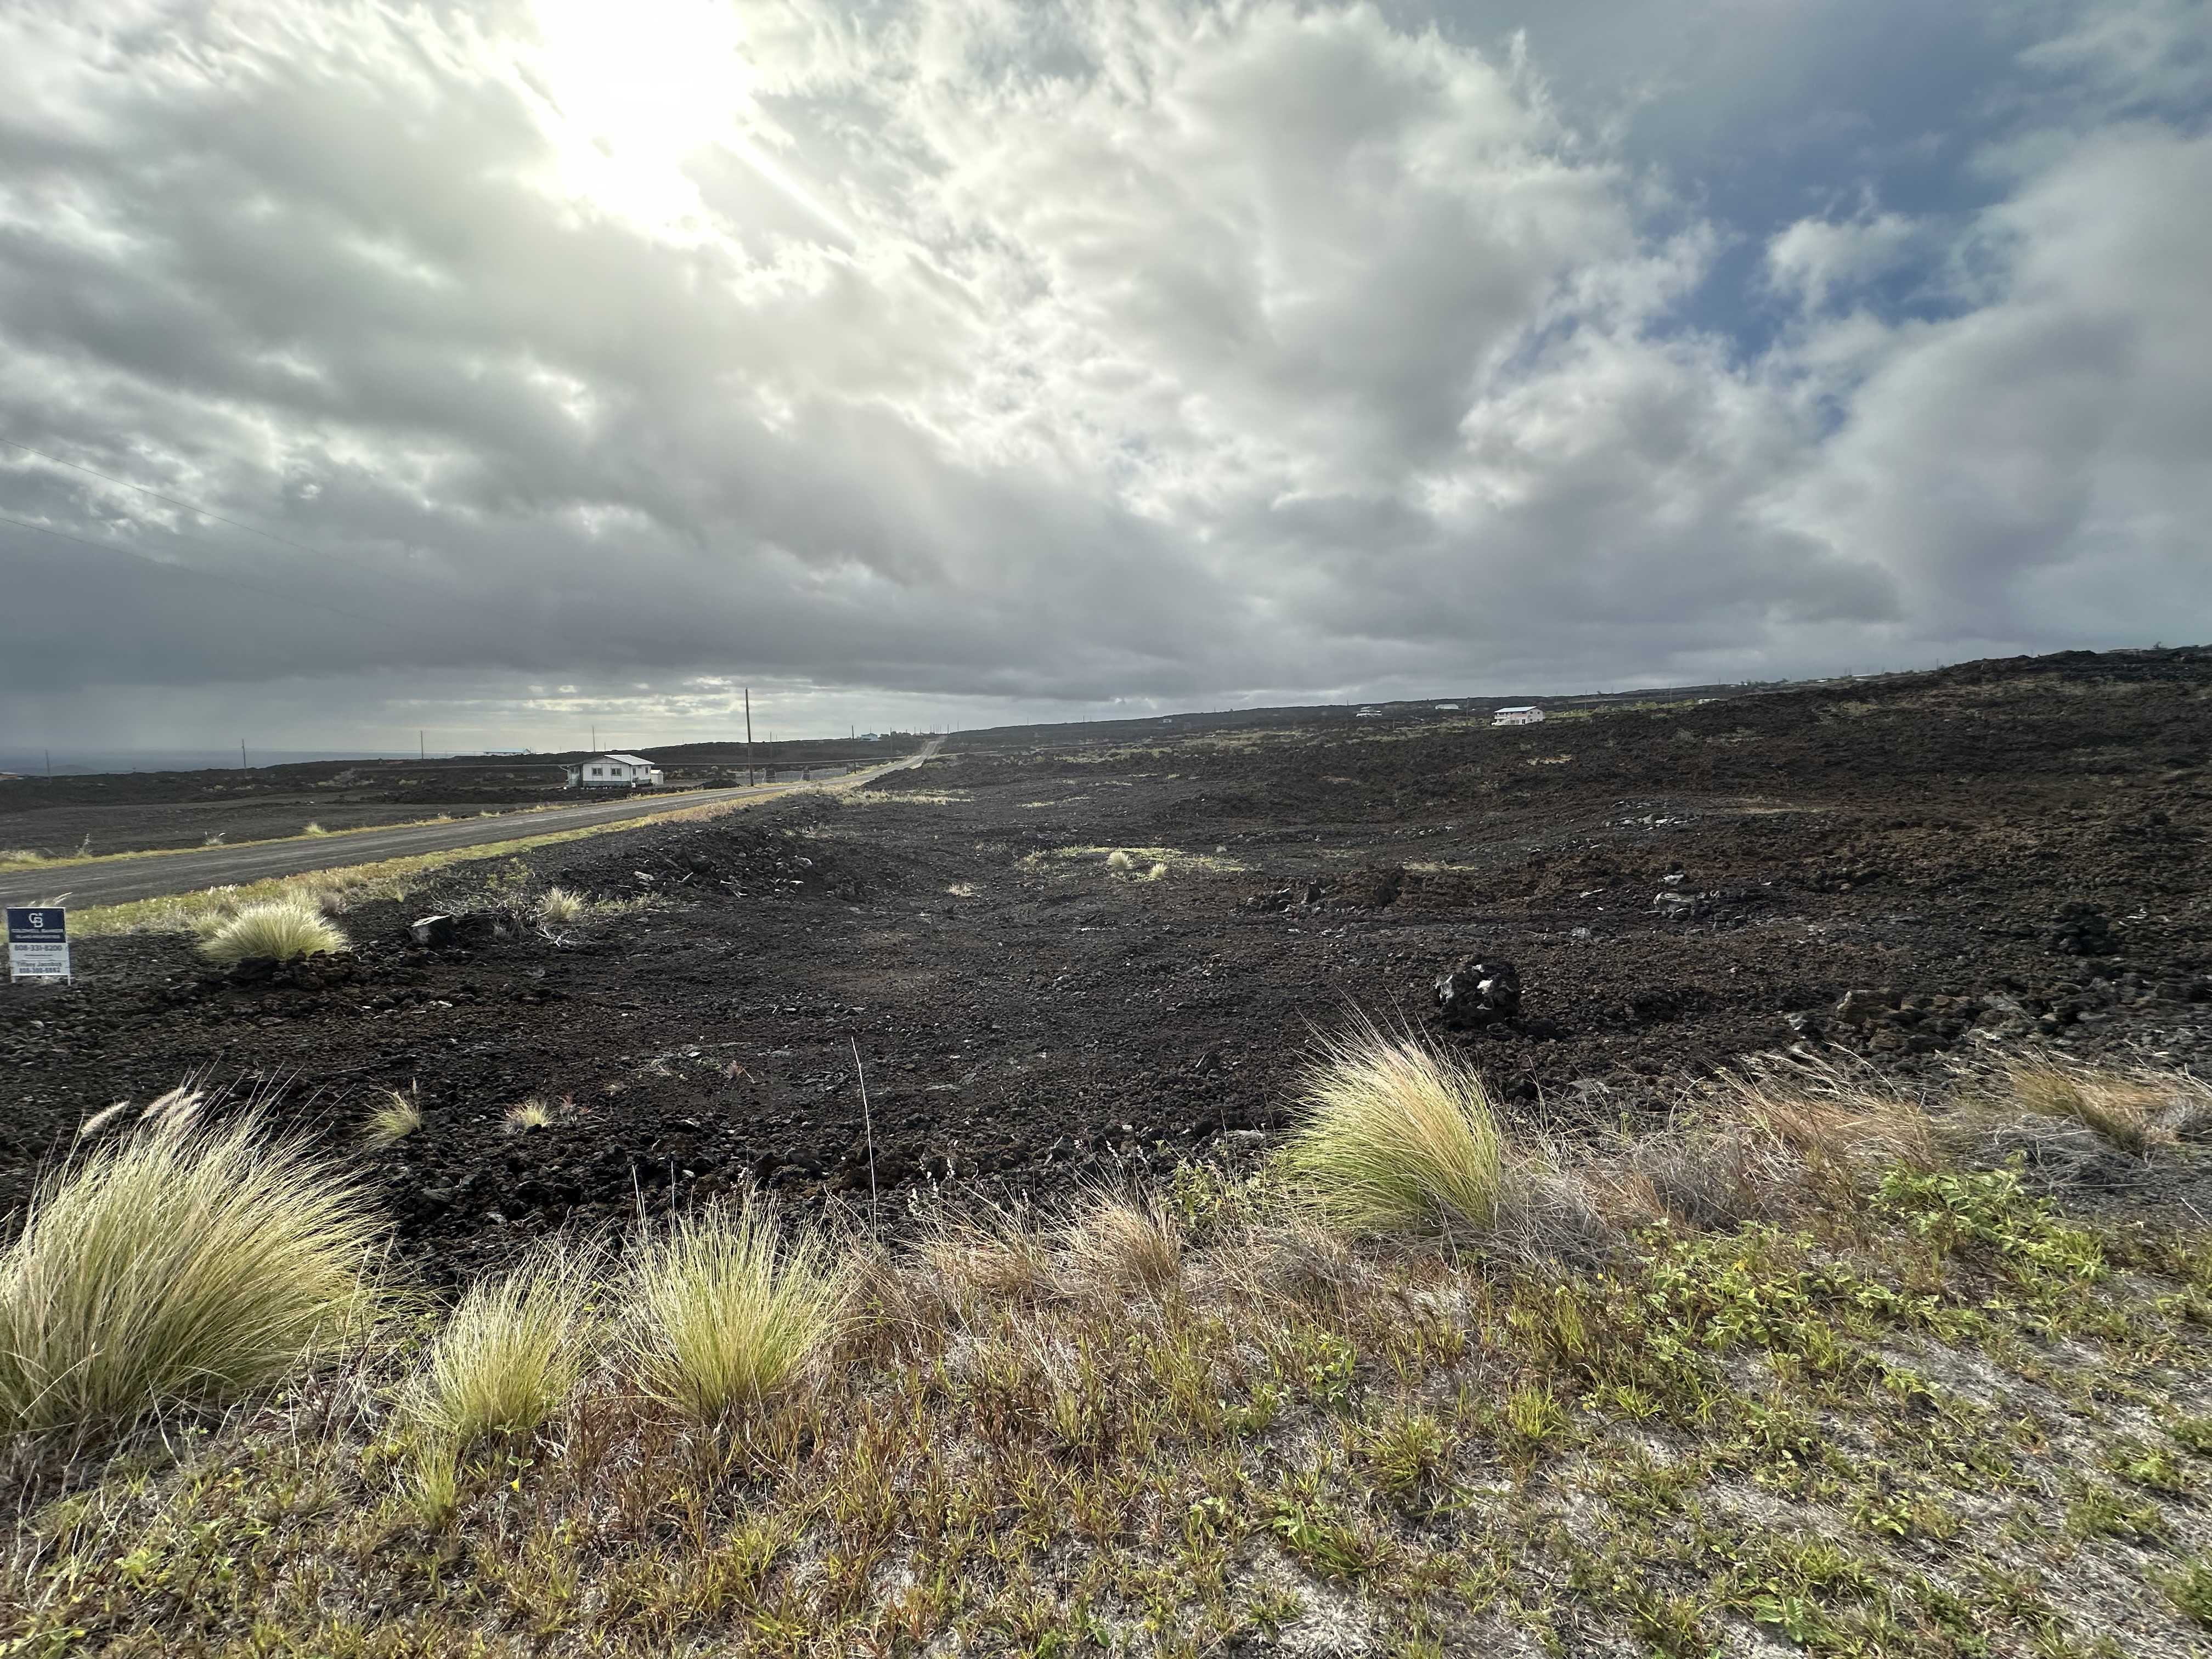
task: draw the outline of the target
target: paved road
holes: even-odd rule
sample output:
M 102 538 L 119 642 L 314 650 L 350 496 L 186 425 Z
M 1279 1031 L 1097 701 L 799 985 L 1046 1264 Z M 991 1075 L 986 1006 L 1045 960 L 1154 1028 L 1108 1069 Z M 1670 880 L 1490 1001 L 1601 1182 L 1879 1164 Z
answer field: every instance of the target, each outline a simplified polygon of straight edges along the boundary
M 807 787 L 848 788 L 918 763 L 937 751 L 937 743 L 903 760 L 812 785 L 793 782 L 596 801 L 586 805 L 452 822 L 396 826 L 312 838 L 115 859 L 79 866 L 0 874 L 0 902 L 18 906 L 51 901 L 64 892 L 70 908 L 81 908 L 559 832 L 716 803 L 757 804 Z

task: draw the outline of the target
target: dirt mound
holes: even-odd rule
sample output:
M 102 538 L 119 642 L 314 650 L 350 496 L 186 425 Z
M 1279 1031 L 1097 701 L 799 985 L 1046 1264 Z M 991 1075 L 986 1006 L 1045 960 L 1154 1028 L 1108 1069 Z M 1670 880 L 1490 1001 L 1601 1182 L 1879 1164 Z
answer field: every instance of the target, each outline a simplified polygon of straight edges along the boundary
M 551 872 L 557 884 L 592 898 L 618 898 L 649 895 L 694 896 L 717 894 L 734 898 L 784 896 L 830 898 L 856 902 L 893 885 L 891 863 L 800 829 L 766 827 L 743 820 L 727 819 L 665 831 L 649 843 L 618 852 L 599 852 L 563 862 Z

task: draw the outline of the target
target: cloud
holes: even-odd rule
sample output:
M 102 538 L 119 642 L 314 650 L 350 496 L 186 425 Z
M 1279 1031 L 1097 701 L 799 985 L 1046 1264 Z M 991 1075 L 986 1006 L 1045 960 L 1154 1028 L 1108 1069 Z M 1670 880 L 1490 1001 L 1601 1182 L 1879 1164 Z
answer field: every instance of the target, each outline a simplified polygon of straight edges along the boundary
M 1769 240 L 1765 255 L 1771 278 L 1778 289 L 1796 298 L 1808 312 L 1825 309 L 1839 296 L 1907 264 L 1923 231 L 1909 217 L 1892 212 L 1864 214 L 1843 222 L 1807 218 L 1798 221 Z
M 1491 679 L 1516 688 L 1796 670 L 2171 633 L 2175 599 L 2203 596 L 2204 385 L 2203 118 L 2188 98 L 2189 9 L 2161 3 L 1972 11 L 1926 38 L 1976 88 L 1907 108 L 1875 49 L 1896 9 L 1817 6 L 1747 22 L 1716 3 L 1655 34 L 1615 8 L 1565 5 L 1522 37 L 1496 9 L 1249 3 L 723 7 L 660 0 L 611 12 L 584 3 L 380 9 L 25 5 L 0 16 L 0 436 L 208 507 L 267 537 L 1 448 L 0 513 L 81 540 L 0 524 L 0 677 L 40 719 L 128 726 L 132 687 L 247 701 L 280 685 L 302 732 L 403 718 L 411 682 L 504 732 L 549 714 L 532 682 L 644 702 L 676 726 L 733 674 L 803 689 L 1040 707 L 1339 694 Z M 1818 118 L 1792 126 L 1776 99 L 1818 84 Z
M 2200 277 L 2212 258 L 2212 225 L 2173 206 L 2212 190 L 2212 138 L 2137 128 L 2099 135 L 1980 220 L 1973 233 L 1992 264 L 1988 303 L 1936 325 L 1901 324 L 1856 345 L 1867 366 L 1843 395 L 1846 418 L 1808 465 L 1782 516 L 1828 545 L 1876 549 L 1924 638 L 2062 640 L 2084 627 L 2141 638 L 2173 633 L 2178 618 L 2212 614 L 2212 564 L 2204 543 L 2212 488 L 2202 459 L 2212 432 L 2212 330 L 2207 329 Z

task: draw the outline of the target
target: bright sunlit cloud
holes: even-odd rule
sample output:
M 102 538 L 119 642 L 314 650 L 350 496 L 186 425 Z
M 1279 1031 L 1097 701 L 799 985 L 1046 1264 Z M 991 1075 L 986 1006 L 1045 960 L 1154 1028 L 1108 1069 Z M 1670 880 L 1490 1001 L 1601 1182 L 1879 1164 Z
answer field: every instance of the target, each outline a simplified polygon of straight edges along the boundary
M 804 210 L 841 242 L 852 240 L 850 227 L 775 153 L 790 142 L 763 113 L 754 94 L 763 80 L 740 7 L 703 0 L 532 0 L 530 35 L 513 44 L 517 78 L 532 100 L 553 155 L 558 190 L 670 240 L 708 238 L 716 231 L 714 210 L 703 198 L 695 173 L 702 156 L 718 151 L 735 160 Z

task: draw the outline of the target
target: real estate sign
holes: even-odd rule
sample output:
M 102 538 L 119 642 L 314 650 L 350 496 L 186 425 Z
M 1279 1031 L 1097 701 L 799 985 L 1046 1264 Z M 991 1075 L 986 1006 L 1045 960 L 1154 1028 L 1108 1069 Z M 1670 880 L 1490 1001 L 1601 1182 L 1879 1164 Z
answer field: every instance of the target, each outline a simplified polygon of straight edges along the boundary
M 65 908 L 50 907 L 6 908 L 5 913 L 11 980 L 71 978 Z

